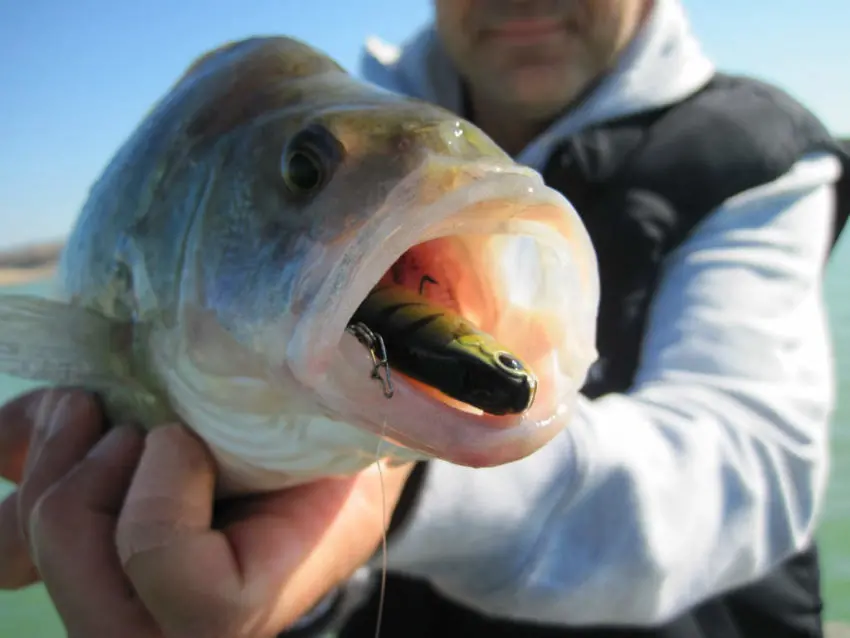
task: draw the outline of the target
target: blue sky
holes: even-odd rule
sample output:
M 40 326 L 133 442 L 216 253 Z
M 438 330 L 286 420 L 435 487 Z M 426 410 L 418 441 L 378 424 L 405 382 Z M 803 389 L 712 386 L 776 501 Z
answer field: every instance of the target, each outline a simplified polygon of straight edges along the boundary
M 65 235 L 72 223 L 92 181 L 152 103 L 157 100 L 194 57 L 226 40 L 257 34 L 287 33 L 322 48 L 350 69 L 354 68 L 362 41 L 371 33 L 398 43 L 430 18 L 431 0 L 127 0 L 0 0 L 0 246 Z M 754 74 L 782 85 L 814 110 L 833 130 L 850 134 L 850 31 L 850 0 L 820 0 L 804 4 L 794 0 L 684 0 L 696 32 L 717 64 L 726 70 Z

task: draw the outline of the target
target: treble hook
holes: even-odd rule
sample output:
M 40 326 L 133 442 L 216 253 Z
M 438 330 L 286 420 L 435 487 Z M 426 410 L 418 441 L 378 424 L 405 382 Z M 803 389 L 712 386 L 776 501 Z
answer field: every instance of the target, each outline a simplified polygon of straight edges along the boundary
M 388 400 L 395 394 L 384 342 L 381 336 L 373 331 L 365 324 L 361 322 L 357 322 L 346 327 L 346 331 L 355 336 L 358 340 L 369 352 L 373 367 L 371 374 L 371 378 L 378 380 L 382 386 L 384 395 Z M 384 369 L 384 376 L 380 374 L 380 369 Z

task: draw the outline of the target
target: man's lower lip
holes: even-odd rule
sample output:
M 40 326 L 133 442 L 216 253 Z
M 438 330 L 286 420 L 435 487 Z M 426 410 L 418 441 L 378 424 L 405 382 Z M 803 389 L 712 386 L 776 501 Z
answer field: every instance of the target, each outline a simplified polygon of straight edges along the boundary
M 562 31 L 563 27 L 561 21 L 547 20 L 519 20 L 502 24 L 499 27 L 487 30 L 487 34 L 490 38 L 510 42 L 531 42 L 550 37 Z

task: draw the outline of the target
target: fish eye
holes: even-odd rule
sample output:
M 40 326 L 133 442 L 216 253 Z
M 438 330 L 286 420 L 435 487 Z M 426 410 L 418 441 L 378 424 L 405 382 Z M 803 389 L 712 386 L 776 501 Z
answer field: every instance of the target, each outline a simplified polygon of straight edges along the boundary
M 500 366 L 513 372 L 523 371 L 524 369 L 523 365 L 514 357 L 510 354 L 505 352 L 501 352 L 495 357 Z
M 308 193 L 319 187 L 324 180 L 324 168 L 320 159 L 310 148 L 294 149 L 286 155 L 283 176 L 287 186 L 294 192 L 298 194 Z
M 310 194 L 318 190 L 326 184 L 340 160 L 341 156 L 339 144 L 335 137 L 324 127 L 313 125 L 302 130 L 292 138 L 285 151 L 281 168 L 282 177 L 287 187 L 293 194 L 301 196 Z

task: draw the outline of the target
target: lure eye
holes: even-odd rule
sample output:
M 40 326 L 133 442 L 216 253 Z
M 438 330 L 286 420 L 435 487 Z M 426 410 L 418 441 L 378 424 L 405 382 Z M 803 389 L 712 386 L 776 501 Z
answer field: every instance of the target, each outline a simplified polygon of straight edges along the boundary
M 341 145 L 331 132 L 319 125 L 311 125 L 295 135 L 287 146 L 282 162 L 281 171 L 284 182 L 291 193 L 298 196 L 310 195 L 322 188 L 328 181 L 342 157 Z
M 501 351 L 496 358 L 498 362 L 502 367 L 515 372 L 524 370 L 523 366 L 516 358 L 509 354 Z

